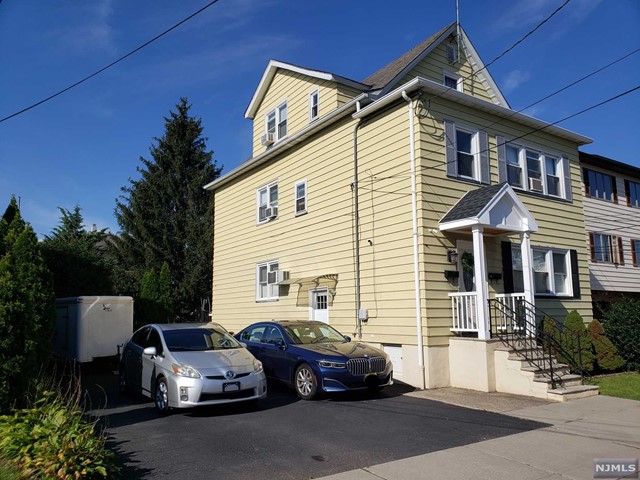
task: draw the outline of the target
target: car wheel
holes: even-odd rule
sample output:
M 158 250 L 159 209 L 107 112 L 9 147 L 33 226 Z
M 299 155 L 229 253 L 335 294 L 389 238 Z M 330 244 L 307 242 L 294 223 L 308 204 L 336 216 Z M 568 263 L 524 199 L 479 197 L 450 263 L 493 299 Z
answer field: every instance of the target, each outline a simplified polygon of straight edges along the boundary
M 164 414 L 168 413 L 170 409 L 169 404 L 169 398 L 167 382 L 165 378 L 162 377 L 157 380 L 155 392 L 155 406 L 159 413 Z
M 119 390 L 121 394 L 125 394 L 128 393 L 129 387 L 128 389 L 128 384 L 126 375 L 126 371 L 124 365 L 121 365 L 119 369 L 118 384 L 119 382 Z
M 314 398 L 317 392 L 317 380 L 313 371 L 307 363 L 300 365 L 296 371 L 295 378 L 295 387 L 298 397 L 304 400 L 310 400 Z

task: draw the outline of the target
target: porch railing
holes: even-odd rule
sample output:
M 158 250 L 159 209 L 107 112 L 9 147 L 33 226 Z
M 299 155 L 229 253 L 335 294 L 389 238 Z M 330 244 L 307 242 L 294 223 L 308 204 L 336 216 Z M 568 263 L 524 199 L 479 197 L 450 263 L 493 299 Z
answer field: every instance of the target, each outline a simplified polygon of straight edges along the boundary
M 524 333 L 525 323 L 519 320 L 518 316 L 511 315 L 509 312 L 518 312 L 521 308 L 525 299 L 524 293 L 512 293 L 508 294 L 495 294 L 495 301 L 505 308 L 494 309 L 494 318 L 492 318 L 493 326 L 496 329 L 503 332 L 519 332 Z
M 451 331 L 458 332 L 478 332 L 477 301 L 477 292 L 464 292 L 462 293 L 450 293 L 448 294 L 451 300 L 452 317 L 453 323 Z

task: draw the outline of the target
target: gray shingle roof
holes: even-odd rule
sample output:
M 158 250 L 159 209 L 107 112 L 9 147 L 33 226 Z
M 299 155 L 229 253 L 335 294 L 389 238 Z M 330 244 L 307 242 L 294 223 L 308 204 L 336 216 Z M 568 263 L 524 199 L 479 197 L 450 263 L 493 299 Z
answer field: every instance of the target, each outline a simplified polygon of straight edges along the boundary
M 384 67 L 375 72 L 361 82 L 368 85 L 374 90 L 383 88 L 393 80 L 412 62 L 431 46 L 454 24 L 448 25 L 432 36 Z
M 498 184 L 477 189 L 467 192 L 449 211 L 439 222 L 444 223 L 457 220 L 476 217 L 504 186 L 506 181 Z

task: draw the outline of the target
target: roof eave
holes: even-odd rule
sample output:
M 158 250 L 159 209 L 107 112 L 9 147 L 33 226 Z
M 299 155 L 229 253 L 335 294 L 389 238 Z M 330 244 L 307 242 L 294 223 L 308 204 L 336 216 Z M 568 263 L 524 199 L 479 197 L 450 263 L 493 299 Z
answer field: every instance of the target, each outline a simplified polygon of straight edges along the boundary
M 244 114 L 245 118 L 253 119 L 264 96 L 277 70 L 282 69 L 305 75 L 322 80 L 330 81 L 345 85 L 363 91 L 369 90 L 369 86 L 341 76 L 330 73 L 306 68 L 275 60 L 270 60 L 266 68 L 255 92 Z

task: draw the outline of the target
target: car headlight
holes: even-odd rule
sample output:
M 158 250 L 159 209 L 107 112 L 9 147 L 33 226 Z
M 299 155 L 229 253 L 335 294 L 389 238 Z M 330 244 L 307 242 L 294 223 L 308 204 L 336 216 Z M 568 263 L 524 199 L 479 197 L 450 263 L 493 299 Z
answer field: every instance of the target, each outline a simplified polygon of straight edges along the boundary
M 258 360 L 254 360 L 253 367 L 254 365 L 254 373 L 259 373 L 263 371 L 263 363 Z
M 337 369 L 346 367 L 346 363 L 344 362 L 339 362 L 328 360 L 318 360 L 318 363 L 321 367 L 326 368 L 332 368 Z
M 188 365 L 172 364 L 172 369 L 174 373 L 179 376 L 193 378 L 201 378 L 200 373 L 194 368 Z

